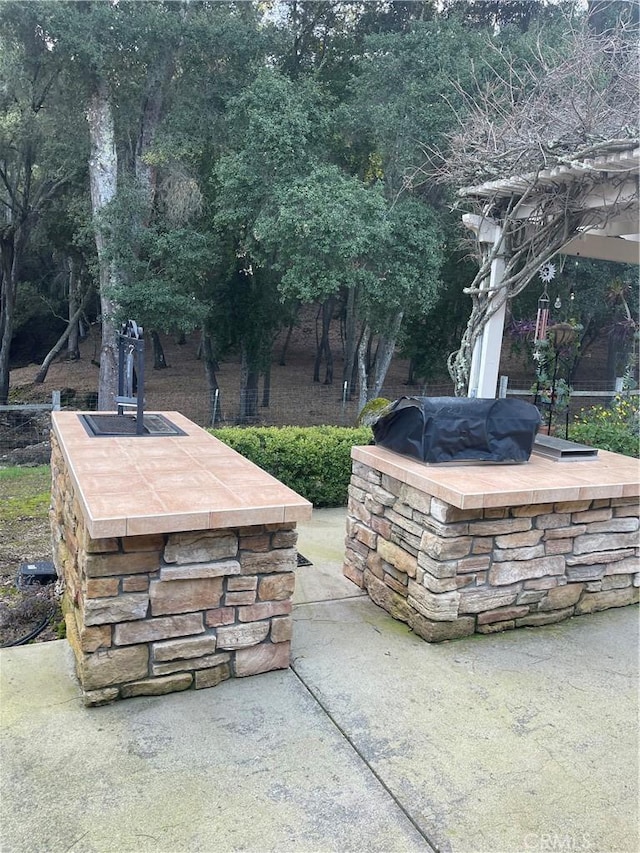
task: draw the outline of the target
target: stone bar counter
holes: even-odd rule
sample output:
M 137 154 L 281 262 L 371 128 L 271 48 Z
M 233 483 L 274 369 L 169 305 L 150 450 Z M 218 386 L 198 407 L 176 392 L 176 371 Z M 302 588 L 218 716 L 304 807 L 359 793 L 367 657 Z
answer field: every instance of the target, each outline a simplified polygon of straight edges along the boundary
M 54 559 L 57 572 L 64 584 L 63 604 L 68 638 L 74 652 L 85 704 L 94 705 L 128 697 L 210 687 L 232 676 L 247 676 L 289 666 L 292 623 L 290 614 L 296 562 L 296 522 L 311 517 L 310 503 L 177 412 L 164 413 L 183 435 L 92 437 L 77 413 L 64 411 L 52 414 L 52 498 L 51 519 Z
M 639 470 L 637 460 L 601 450 L 595 460 L 560 462 L 533 454 L 528 463 L 515 465 L 428 465 L 380 447 L 354 447 L 348 510 L 344 574 L 368 593 L 372 600 L 429 642 L 553 623 L 574 616 L 638 602 L 639 589 Z

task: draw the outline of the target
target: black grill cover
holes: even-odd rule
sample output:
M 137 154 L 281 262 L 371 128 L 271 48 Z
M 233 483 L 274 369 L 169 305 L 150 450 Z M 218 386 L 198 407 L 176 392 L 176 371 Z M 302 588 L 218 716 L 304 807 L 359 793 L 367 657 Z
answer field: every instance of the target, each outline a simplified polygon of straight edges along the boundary
M 425 462 L 434 463 L 472 461 L 495 462 L 525 462 L 529 459 L 541 418 L 537 408 L 531 404 L 517 399 L 490 399 L 443 397 L 401 397 L 392 404 L 389 411 L 373 425 L 375 444 Z

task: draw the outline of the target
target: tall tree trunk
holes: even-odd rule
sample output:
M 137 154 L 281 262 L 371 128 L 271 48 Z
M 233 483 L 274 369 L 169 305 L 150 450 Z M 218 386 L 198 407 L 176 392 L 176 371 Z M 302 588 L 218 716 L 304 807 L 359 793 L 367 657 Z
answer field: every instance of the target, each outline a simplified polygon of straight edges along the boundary
M 389 331 L 386 335 L 379 336 L 374 357 L 372 363 L 370 358 L 371 352 L 372 335 L 368 324 L 364 329 L 358 350 L 359 388 L 359 396 L 358 411 L 361 411 L 366 402 L 379 396 L 394 352 L 403 317 L 403 311 L 398 311 L 393 318 Z
M 88 302 L 93 289 L 91 284 L 87 290 L 79 305 L 77 305 L 73 316 L 70 317 L 66 329 L 45 358 L 38 372 L 34 378 L 34 383 L 39 384 L 44 382 L 51 364 L 53 360 L 62 349 L 73 331 L 78 329 L 78 322 Z
M 358 384 L 358 371 L 359 369 L 357 356 L 353 361 L 350 377 L 348 384 L 349 394 L 349 399 L 353 399 L 354 394 Z M 360 335 L 356 340 L 356 355 L 362 335 L 364 330 L 361 330 Z
M 368 399 L 368 358 L 371 336 L 371 332 L 368 324 L 366 324 L 362 332 L 357 352 L 358 378 L 359 379 L 358 414 L 361 412 Z
M 92 210 L 94 221 L 95 238 L 98 257 L 102 337 L 98 394 L 98 410 L 112 410 L 116 408 L 115 401 L 117 390 L 117 354 L 116 327 L 113 318 L 117 307 L 111 294 L 111 289 L 116 282 L 115 265 L 105 257 L 108 239 L 99 219 L 101 212 L 115 197 L 117 189 L 117 158 L 115 146 L 113 117 L 110 100 L 110 95 L 106 81 L 100 79 L 90 100 L 87 115 L 90 135 L 91 149 L 89 164 Z
M 0 350 L 0 405 L 6 405 L 8 401 L 10 371 L 9 366 L 10 347 L 13 334 L 14 315 L 16 291 L 10 276 L 2 275 L 0 298 L 0 331 L 1 335 Z
M 322 327 L 321 336 L 317 346 L 313 382 L 320 382 L 320 370 L 323 357 L 326 364 L 325 380 L 324 385 L 330 385 L 333 381 L 333 357 L 330 346 L 329 335 L 330 328 L 335 306 L 335 296 L 329 296 L 323 303 L 321 308 L 322 316 Z
M 166 369 L 168 366 L 166 362 L 165 356 L 162 344 L 158 333 L 154 329 L 151 333 L 154 357 L 154 361 L 153 368 L 156 370 Z
M 10 225 L 0 233 L 0 247 L 2 251 L 0 277 L 1 275 L 0 291 L 0 405 L 6 405 L 8 401 L 10 371 L 9 366 L 10 349 L 13 333 L 17 289 L 18 259 L 19 249 L 18 245 L 19 237 L 17 231 L 20 226 Z
M 77 311 L 79 302 L 80 260 L 73 255 L 69 255 L 67 261 L 69 272 L 68 321 L 67 356 L 69 360 L 78 360 L 80 357 L 79 344 L 79 322 L 82 311 Z
M 241 345 L 240 397 L 240 404 L 239 419 L 240 423 L 245 423 L 250 422 L 256 419 L 258 415 L 258 393 L 259 371 L 254 364 L 245 342 L 243 341 Z
M 379 338 L 378 345 L 372 371 L 373 377 L 371 384 L 370 395 L 369 399 L 373 399 L 379 397 L 394 353 L 397 339 L 403 319 L 403 311 L 398 311 L 393 319 L 389 333 Z
M 614 387 L 616 378 L 622 375 L 626 365 L 629 361 L 627 353 L 625 351 L 624 343 L 615 333 L 615 325 L 609 331 L 607 335 L 607 376 L 610 387 Z
M 314 361 L 313 380 L 314 383 L 320 383 L 320 372 L 322 356 L 321 341 L 321 336 L 318 335 L 318 321 L 321 315 L 323 306 L 319 306 L 316 316 L 315 323 L 316 353 Z
M 333 381 L 334 370 L 333 361 L 333 355 L 328 341 L 327 339 L 326 350 L 326 368 L 324 385 L 332 385 Z
M 147 220 L 144 224 L 148 223 L 155 201 L 157 182 L 157 168 L 150 163 L 146 157 L 153 145 L 162 114 L 165 93 L 167 84 L 172 76 L 174 68 L 174 59 L 171 53 L 164 55 L 149 69 L 139 131 L 134 158 L 134 168 L 137 181 L 144 194 L 147 210 Z
M 203 329 L 201 339 L 201 349 L 203 362 L 208 385 L 210 408 L 210 422 L 211 426 L 215 426 L 217 422 L 222 419 L 221 410 L 221 401 L 219 384 L 217 378 L 217 373 L 219 366 L 215 354 L 211 336 Z
M 28 141 L 18 174 L 22 173 L 22 180 L 9 191 L 10 206 L 4 208 L 5 223 L 0 228 L 0 404 L 7 404 L 8 400 L 10 372 L 10 350 L 13 334 L 19 273 L 23 252 L 31 229 L 37 218 L 37 204 L 33 204 L 33 167 L 35 154 L 33 144 Z M 4 181 L 7 173 L 3 169 Z M 44 194 L 38 193 L 42 200 Z
M 354 391 L 357 366 L 357 360 L 356 356 L 358 351 L 357 324 L 356 308 L 357 300 L 357 287 L 352 287 L 348 290 L 346 307 L 345 328 L 345 353 L 342 382 L 347 382 L 348 396 L 351 400 Z
M 279 366 L 285 366 L 285 361 L 288 348 L 294 327 L 295 325 L 296 319 L 294 318 L 289 325 L 284 343 L 281 352 L 279 360 Z
M 325 302 L 323 306 L 323 314 L 322 339 L 321 343 L 326 363 L 325 381 L 324 384 L 329 386 L 333 381 L 333 355 L 331 349 L 329 336 L 331 321 L 332 321 L 335 308 L 335 296 L 330 296 Z
M 269 408 L 270 404 L 271 376 L 271 363 L 269 362 L 263 373 L 263 393 L 261 406 L 264 408 Z
M 412 357 L 409 362 L 408 372 L 408 376 L 405 385 L 410 386 L 414 386 L 418 384 L 416 378 L 415 372 L 416 370 L 415 359 Z

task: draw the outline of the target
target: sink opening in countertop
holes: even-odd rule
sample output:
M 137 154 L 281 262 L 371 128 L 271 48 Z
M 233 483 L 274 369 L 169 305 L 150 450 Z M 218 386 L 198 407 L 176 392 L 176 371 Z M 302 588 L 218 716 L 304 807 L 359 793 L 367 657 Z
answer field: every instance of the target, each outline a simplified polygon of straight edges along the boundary
M 150 414 L 144 413 L 143 418 L 143 432 L 137 432 L 137 420 L 135 416 L 126 414 L 82 414 L 78 416 L 91 437 L 150 437 L 173 436 L 183 436 L 187 434 L 162 414 Z

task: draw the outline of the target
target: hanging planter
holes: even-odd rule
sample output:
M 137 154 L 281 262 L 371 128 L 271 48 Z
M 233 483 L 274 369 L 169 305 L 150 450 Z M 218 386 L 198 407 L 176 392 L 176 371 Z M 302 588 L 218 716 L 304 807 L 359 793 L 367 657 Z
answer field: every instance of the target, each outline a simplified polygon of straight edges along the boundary
M 547 328 L 547 335 L 557 352 L 564 350 L 575 342 L 578 332 L 582 327 L 569 323 L 557 323 Z

